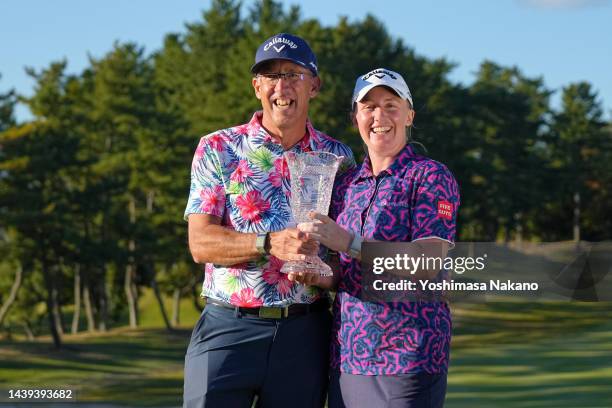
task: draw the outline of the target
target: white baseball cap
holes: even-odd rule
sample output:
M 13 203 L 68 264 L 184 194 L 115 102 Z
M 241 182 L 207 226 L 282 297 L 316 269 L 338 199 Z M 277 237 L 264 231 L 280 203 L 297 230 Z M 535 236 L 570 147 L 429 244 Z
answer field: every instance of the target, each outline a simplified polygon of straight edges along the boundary
M 357 78 L 352 98 L 352 104 L 362 100 L 371 89 L 378 86 L 385 86 L 390 88 L 400 97 L 409 101 L 411 107 L 413 106 L 413 102 L 411 93 L 404 79 L 399 73 L 383 68 L 377 68 L 364 75 Z

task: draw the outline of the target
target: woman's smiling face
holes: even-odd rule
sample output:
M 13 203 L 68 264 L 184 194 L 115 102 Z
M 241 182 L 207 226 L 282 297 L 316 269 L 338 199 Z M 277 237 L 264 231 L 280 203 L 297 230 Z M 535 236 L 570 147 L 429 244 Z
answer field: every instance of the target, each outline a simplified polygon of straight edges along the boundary
M 415 112 L 410 107 L 407 100 L 403 99 L 385 86 L 376 86 L 367 93 L 356 105 L 354 118 L 360 134 L 369 151 L 378 156 L 395 157 L 406 144 L 406 127 L 412 124 Z

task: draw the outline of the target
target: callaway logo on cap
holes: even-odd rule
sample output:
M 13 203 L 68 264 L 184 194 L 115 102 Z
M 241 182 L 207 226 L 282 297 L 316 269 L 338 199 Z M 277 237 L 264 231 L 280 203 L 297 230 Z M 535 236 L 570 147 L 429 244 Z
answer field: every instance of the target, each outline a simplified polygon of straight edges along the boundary
M 413 102 L 411 93 L 406 83 L 403 78 L 399 73 L 383 68 L 378 68 L 358 78 L 355 85 L 352 99 L 352 103 L 354 103 L 362 100 L 371 89 L 378 86 L 385 86 L 390 88 L 400 97 L 409 101 L 410 105 L 413 106 Z
M 265 62 L 272 60 L 287 60 L 302 66 L 308 69 L 317 77 L 318 71 L 316 58 L 306 41 L 299 37 L 286 33 L 279 33 L 269 38 L 260 45 L 255 56 L 255 63 L 251 68 L 251 73 L 256 73 L 259 67 Z

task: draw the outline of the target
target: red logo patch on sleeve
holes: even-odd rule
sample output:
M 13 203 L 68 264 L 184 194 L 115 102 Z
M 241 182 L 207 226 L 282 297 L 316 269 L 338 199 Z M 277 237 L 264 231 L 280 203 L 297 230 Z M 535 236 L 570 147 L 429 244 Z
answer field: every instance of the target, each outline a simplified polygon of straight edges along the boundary
M 453 211 L 453 207 L 451 203 L 447 201 L 438 201 L 438 215 L 439 217 L 444 219 L 451 220 L 452 219 Z

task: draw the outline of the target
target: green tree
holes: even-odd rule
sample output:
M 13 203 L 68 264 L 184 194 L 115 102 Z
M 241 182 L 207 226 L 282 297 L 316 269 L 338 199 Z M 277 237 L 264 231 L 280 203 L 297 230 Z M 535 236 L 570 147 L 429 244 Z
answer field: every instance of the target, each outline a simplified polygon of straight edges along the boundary
M 58 267 L 61 257 L 65 252 L 64 234 L 69 221 L 68 203 L 62 193 L 65 187 L 64 181 L 61 177 L 61 168 L 71 161 L 74 150 L 73 143 L 49 123 L 38 122 L 7 130 L 0 138 L 0 142 L 9 158 L 1 162 L 0 170 L 6 172 L 1 181 L 0 202 L 7 224 L 16 230 L 20 236 L 36 243 L 28 255 L 36 260 L 36 267 L 42 274 L 47 292 L 46 304 L 50 330 L 56 347 L 61 346 L 60 293 L 63 277 Z
M 0 132 L 4 131 L 15 124 L 14 112 L 14 108 L 16 104 L 16 96 L 14 90 L 11 90 L 5 93 L 0 93 Z M 2 77 L 0 74 L 0 79 Z
M 3 154 L 1 166 L 4 176 L 1 180 L 0 205 L 11 232 L 17 237 L 13 242 L 17 242 L 22 253 L 20 263 L 29 265 L 28 274 L 41 274 L 46 292 L 45 300 L 50 330 L 56 347 L 60 347 L 63 330 L 61 307 L 66 300 L 63 289 L 66 277 L 65 262 L 72 257 L 72 251 L 74 232 L 72 220 L 72 207 L 71 192 L 74 186 L 72 174 L 77 165 L 78 135 L 70 125 L 73 116 L 71 110 L 72 102 L 66 90 L 69 83 L 74 79 L 64 74 L 66 63 L 57 62 L 38 73 L 29 68 L 28 72 L 36 81 L 34 97 L 25 100 L 36 119 L 21 126 L 13 126 L 3 133 L 0 140 Z
M 0 327 L 2 327 L 3 322 L 16 299 L 23 280 L 23 269 L 20 263 L 10 258 L 14 258 L 15 248 L 14 241 L 9 238 L 9 233 L 6 229 L 7 225 L 0 224 L 0 260 L 0 266 L 5 272 L 0 274 L 1 282 L 3 290 L 0 290 Z M 15 124 L 13 113 L 15 104 L 15 94 L 12 90 L 8 92 L 0 95 L 0 134 L 7 129 Z M 5 161 L 5 154 L 0 143 L 0 162 Z M 0 216 L 6 214 L 6 209 L 0 208 Z M 0 180 L 4 177 L 3 173 L 0 173 Z M 8 276 L 12 277 L 9 279 L 5 278 Z
M 606 129 L 601 104 L 590 84 L 585 82 L 580 82 L 563 87 L 561 111 L 554 115 L 551 131 L 551 169 L 557 182 L 549 210 L 549 226 L 553 223 L 557 225 L 558 235 L 555 239 L 566 239 L 571 235 L 576 242 L 581 239 L 596 240 L 606 239 L 609 235 L 610 223 L 607 216 L 612 208 L 610 204 L 612 179 L 612 169 L 610 162 L 612 155 L 611 134 Z
M 203 21 L 187 25 L 185 34 L 171 34 L 166 36 L 162 50 L 155 55 L 155 67 L 158 86 L 163 90 L 167 102 L 181 112 L 189 126 L 188 131 L 191 135 L 200 135 L 228 125 L 226 121 L 226 111 L 233 111 L 235 106 L 226 106 L 220 103 L 219 99 L 227 88 L 227 59 L 236 43 L 243 36 L 239 2 L 230 0 L 214 0 L 210 8 L 203 13 Z
M 134 44 L 115 44 L 113 50 L 100 60 L 92 60 L 93 87 L 90 120 L 92 128 L 88 134 L 87 151 L 96 158 L 92 165 L 92 172 L 100 184 L 99 194 L 100 214 L 99 232 L 102 242 L 108 243 L 109 255 L 105 264 L 99 265 L 98 271 L 102 276 L 97 281 L 102 284 L 109 282 L 110 290 L 105 285 L 99 287 L 100 301 L 100 324 L 102 329 L 106 328 L 109 310 L 108 295 L 117 294 L 113 290 L 123 276 L 123 287 L 128 306 L 130 325 L 135 328 L 138 324 L 138 300 L 137 271 L 145 252 L 146 240 L 155 239 L 147 233 L 147 210 L 152 193 L 145 184 L 148 180 L 146 167 L 147 163 L 143 161 L 143 155 L 150 155 L 156 146 L 148 140 L 152 132 L 155 113 L 154 94 L 152 89 L 153 71 L 149 59 L 145 58 L 143 50 Z M 113 299 L 113 307 L 121 303 L 119 298 Z
M 540 195 L 547 186 L 542 170 L 545 166 L 545 156 L 543 150 L 543 135 L 549 108 L 548 101 L 551 92 L 544 87 L 542 78 L 526 78 L 517 67 L 506 68 L 487 61 L 481 65 L 476 81 L 470 88 L 470 97 L 467 102 L 471 105 L 472 129 L 478 137 L 471 153 L 476 160 L 472 170 L 471 182 L 475 184 L 474 196 L 470 197 L 470 202 L 476 204 L 472 215 L 481 222 L 480 236 L 488 240 L 503 239 L 508 242 L 514 230 L 519 235 L 536 232 L 525 230 L 526 221 L 538 216 L 540 204 L 545 198 Z

